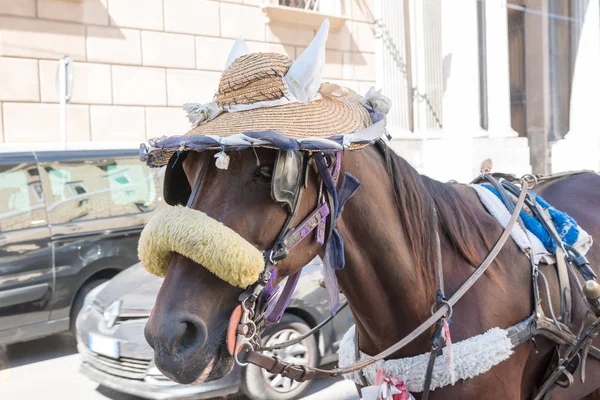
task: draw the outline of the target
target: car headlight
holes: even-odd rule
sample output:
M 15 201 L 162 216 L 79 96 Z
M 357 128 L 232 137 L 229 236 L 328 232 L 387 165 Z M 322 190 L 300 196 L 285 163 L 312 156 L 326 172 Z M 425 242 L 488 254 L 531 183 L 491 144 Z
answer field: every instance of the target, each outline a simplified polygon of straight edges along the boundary
M 85 310 L 92 305 L 94 300 L 97 296 L 99 292 L 100 292 L 108 285 L 109 281 L 106 281 L 93 289 L 88 293 L 84 299 L 84 301 L 82 306 L 82 310 Z

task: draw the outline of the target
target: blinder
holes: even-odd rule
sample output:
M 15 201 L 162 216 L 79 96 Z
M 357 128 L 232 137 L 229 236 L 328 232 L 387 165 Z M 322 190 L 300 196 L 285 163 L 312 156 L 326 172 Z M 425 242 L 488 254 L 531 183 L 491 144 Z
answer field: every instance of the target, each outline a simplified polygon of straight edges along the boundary
M 304 183 L 305 158 L 308 156 L 304 152 L 279 150 L 276 159 L 273 170 L 272 181 L 271 195 L 274 200 L 278 202 L 286 205 L 289 214 L 295 215 L 301 196 L 301 188 Z
M 163 195 L 166 202 L 171 206 L 182 205 L 189 207 L 194 199 L 209 165 L 208 157 L 203 158 L 201 162 L 200 171 L 193 188 L 190 185 L 184 170 L 183 165 L 188 153 L 177 154 L 176 152 L 170 159 L 166 167 L 163 190 Z
M 163 196 L 167 204 L 172 206 L 179 205 L 186 205 L 190 196 L 192 190 L 183 169 L 183 162 L 186 158 L 188 153 L 184 152 L 180 154 L 175 153 L 170 159 L 166 167 L 164 179 L 163 192 Z

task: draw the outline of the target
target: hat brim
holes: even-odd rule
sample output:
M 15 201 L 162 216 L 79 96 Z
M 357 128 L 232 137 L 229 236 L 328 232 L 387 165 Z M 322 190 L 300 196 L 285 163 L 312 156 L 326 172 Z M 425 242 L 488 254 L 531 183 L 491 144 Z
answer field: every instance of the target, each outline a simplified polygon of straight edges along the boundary
M 142 145 L 140 149 L 140 158 L 150 166 L 155 167 L 166 165 L 173 154 L 179 151 L 194 151 L 217 150 L 232 151 L 252 147 L 262 147 L 285 150 L 324 151 L 338 151 L 362 148 L 382 136 L 385 131 L 385 119 L 383 114 L 366 109 L 355 93 L 339 97 L 324 97 L 309 103 L 296 102 L 282 105 L 221 114 L 211 121 L 195 127 L 182 136 L 173 136 L 149 141 L 149 147 Z
M 193 128 L 183 136 L 200 135 L 212 135 L 222 137 L 226 137 L 245 132 L 272 131 L 277 131 L 291 138 L 299 139 L 309 137 L 330 137 L 334 135 L 347 134 L 363 129 L 372 124 L 368 110 L 361 104 L 357 95 L 353 93 L 340 97 L 330 97 L 324 96 L 320 99 L 309 103 L 297 102 L 271 107 L 265 107 L 235 112 L 224 112 L 211 121 Z

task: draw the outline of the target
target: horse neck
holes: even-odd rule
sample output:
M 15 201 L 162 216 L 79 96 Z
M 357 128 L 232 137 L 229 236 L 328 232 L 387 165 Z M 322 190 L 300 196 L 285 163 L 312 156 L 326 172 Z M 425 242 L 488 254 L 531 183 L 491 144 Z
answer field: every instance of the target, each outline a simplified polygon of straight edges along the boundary
M 430 308 L 435 299 L 436 288 L 432 270 L 425 271 L 416 264 L 405 231 L 396 200 L 392 180 L 389 176 L 381 155 L 372 147 L 346 155 L 344 165 L 349 166 L 345 170 L 363 182 L 357 194 L 349 200 L 338 223 L 338 228 L 345 242 L 346 267 L 337 273 L 340 287 L 350 304 L 358 332 L 361 351 L 373 355 L 392 345 L 410 332 L 430 315 Z M 411 356 L 427 351 L 430 345 L 429 335 L 422 335 L 409 348 L 396 353 L 397 357 Z M 411 215 L 410 218 L 425 218 L 425 215 Z

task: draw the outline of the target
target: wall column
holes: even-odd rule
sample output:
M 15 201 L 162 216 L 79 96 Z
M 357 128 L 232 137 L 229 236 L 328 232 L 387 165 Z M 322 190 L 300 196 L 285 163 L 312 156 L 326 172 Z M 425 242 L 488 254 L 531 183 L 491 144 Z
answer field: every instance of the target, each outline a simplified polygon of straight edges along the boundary
M 500 0 L 485 0 L 485 9 L 486 39 L 487 57 L 486 61 L 487 67 L 488 131 L 490 137 L 515 137 L 519 135 L 511 127 L 509 57 L 508 40 L 508 23 L 506 1 Z
M 457 1 L 442 1 L 442 57 L 443 79 L 443 122 L 444 136 L 453 137 L 464 136 L 471 137 L 485 134 L 480 128 L 479 63 L 477 0 L 459 0 Z
M 578 46 L 576 50 L 575 63 L 572 85 L 570 108 L 570 129 L 563 140 L 556 142 L 552 148 L 552 168 L 553 172 L 581 169 L 600 170 L 600 140 L 597 97 L 600 92 L 600 41 L 600 8 L 598 0 L 578 0 L 575 15 L 583 20 Z
M 412 80 L 411 61 L 410 36 L 409 6 L 405 1 L 392 2 L 385 0 L 375 0 L 374 5 L 375 31 L 376 41 L 376 87 L 382 89 L 382 93 L 392 100 L 392 107 L 387 117 L 387 129 L 393 137 L 406 136 L 413 130 Z

